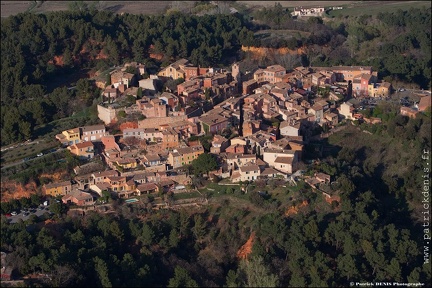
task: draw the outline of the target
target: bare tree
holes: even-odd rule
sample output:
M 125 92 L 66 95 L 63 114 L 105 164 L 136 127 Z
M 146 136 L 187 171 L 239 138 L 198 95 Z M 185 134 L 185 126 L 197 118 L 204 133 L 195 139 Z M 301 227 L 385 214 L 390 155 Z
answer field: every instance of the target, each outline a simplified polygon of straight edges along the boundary
M 275 62 L 284 67 L 285 69 L 290 70 L 300 65 L 301 65 L 301 59 L 299 55 L 297 54 L 294 55 L 290 54 L 281 54 L 279 53 L 275 55 Z
M 48 283 L 45 284 L 51 285 L 55 287 L 64 287 L 69 285 L 72 284 L 77 275 L 75 271 L 72 267 L 68 266 L 62 266 L 56 265 L 54 270 L 51 275 L 51 278 L 47 278 L 43 281 Z

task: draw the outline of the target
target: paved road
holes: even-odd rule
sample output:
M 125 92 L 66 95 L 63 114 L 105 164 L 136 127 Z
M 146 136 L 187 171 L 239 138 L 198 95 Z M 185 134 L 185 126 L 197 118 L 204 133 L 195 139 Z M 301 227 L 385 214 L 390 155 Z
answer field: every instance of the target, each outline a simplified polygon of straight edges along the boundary
M 8 218 L 10 222 L 11 223 L 15 223 L 20 219 L 22 219 L 24 221 L 28 220 L 31 215 L 41 216 L 45 213 L 51 213 L 49 214 L 53 213 L 46 209 L 48 208 L 49 210 L 49 206 L 43 206 L 43 209 L 42 210 L 38 209 L 37 208 L 36 212 L 30 212 L 30 210 L 29 209 L 29 213 L 26 217 L 21 211 L 18 215 L 9 217 Z M 40 206 L 38 207 L 42 207 L 42 206 Z

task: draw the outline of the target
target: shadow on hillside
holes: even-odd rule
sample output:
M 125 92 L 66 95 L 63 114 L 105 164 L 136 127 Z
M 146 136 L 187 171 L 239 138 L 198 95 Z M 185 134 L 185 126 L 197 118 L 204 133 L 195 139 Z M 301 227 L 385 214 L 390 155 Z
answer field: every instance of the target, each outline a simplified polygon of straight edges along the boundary
M 53 132 L 55 127 L 53 124 L 49 123 L 41 127 L 36 128 L 33 134 L 33 137 L 37 138 L 38 137 L 48 134 Z
M 115 6 L 111 6 L 104 9 L 107 11 L 113 12 L 115 13 L 117 12 L 125 6 L 123 5 L 113 5 Z

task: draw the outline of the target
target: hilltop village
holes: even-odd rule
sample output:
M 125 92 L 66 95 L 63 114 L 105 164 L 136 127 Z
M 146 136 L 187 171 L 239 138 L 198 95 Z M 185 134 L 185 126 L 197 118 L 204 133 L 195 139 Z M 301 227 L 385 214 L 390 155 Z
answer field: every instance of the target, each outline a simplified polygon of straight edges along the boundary
M 190 191 L 194 186 L 187 166 L 204 154 L 211 153 L 217 161 L 217 168 L 201 175 L 216 181 L 224 180 L 233 183 L 248 183 L 257 179 L 276 178 L 289 179 L 305 162 L 310 163 L 311 159 L 305 159 L 305 145 L 311 140 L 331 132 L 346 121 L 365 121 L 369 123 L 380 123 L 380 118 L 366 118 L 359 111 L 376 105 L 373 99 L 387 100 L 392 92 L 391 84 L 378 79 L 377 72 L 366 66 L 308 67 L 298 67 L 288 73 L 283 66 L 277 64 L 243 74 L 239 63 L 232 64 L 231 71 L 210 67 L 206 68 L 192 66 L 187 59 L 181 59 L 160 70 L 156 75 L 147 75 L 145 65 L 136 62 L 117 67 L 103 80 L 97 78 L 96 85 L 103 89 L 103 102 L 98 105 L 98 116 L 105 124 L 73 128 L 55 136 L 71 153 L 90 162 L 75 169 L 76 176 L 70 181 L 45 184 L 44 189 L 47 196 L 63 196 L 63 203 L 73 202 L 78 205 L 93 205 L 98 196 L 102 196 L 107 192 L 117 198 L 129 198 L 147 194 L 163 195 Z M 402 106 L 400 112 L 413 117 L 430 105 L 430 95 L 422 98 L 415 109 Z M 321 173 L 305 180 L 312 186 L 331 180 L 329 175 Z M 92 168 L 92 159 L 101 159 L 106 169 Z M 154 206 L 167 206 L 166 197 L 155 197 Z

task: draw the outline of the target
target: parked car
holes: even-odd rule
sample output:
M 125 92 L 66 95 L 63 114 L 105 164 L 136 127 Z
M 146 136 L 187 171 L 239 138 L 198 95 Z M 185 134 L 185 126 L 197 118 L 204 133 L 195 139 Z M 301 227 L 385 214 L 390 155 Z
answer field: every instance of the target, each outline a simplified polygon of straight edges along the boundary
M 17 214 L 16 210 L 15 212 L 14 210 L 11 214 L 12 216 L 16 216 Z
M 13 215 L 10 213 L 5 214 L 6 217 L 11 217 Z
M 42 152 L 40 153 L 39 154 L 38 152 L 37 157 L 40 157 L 44 155 Z

